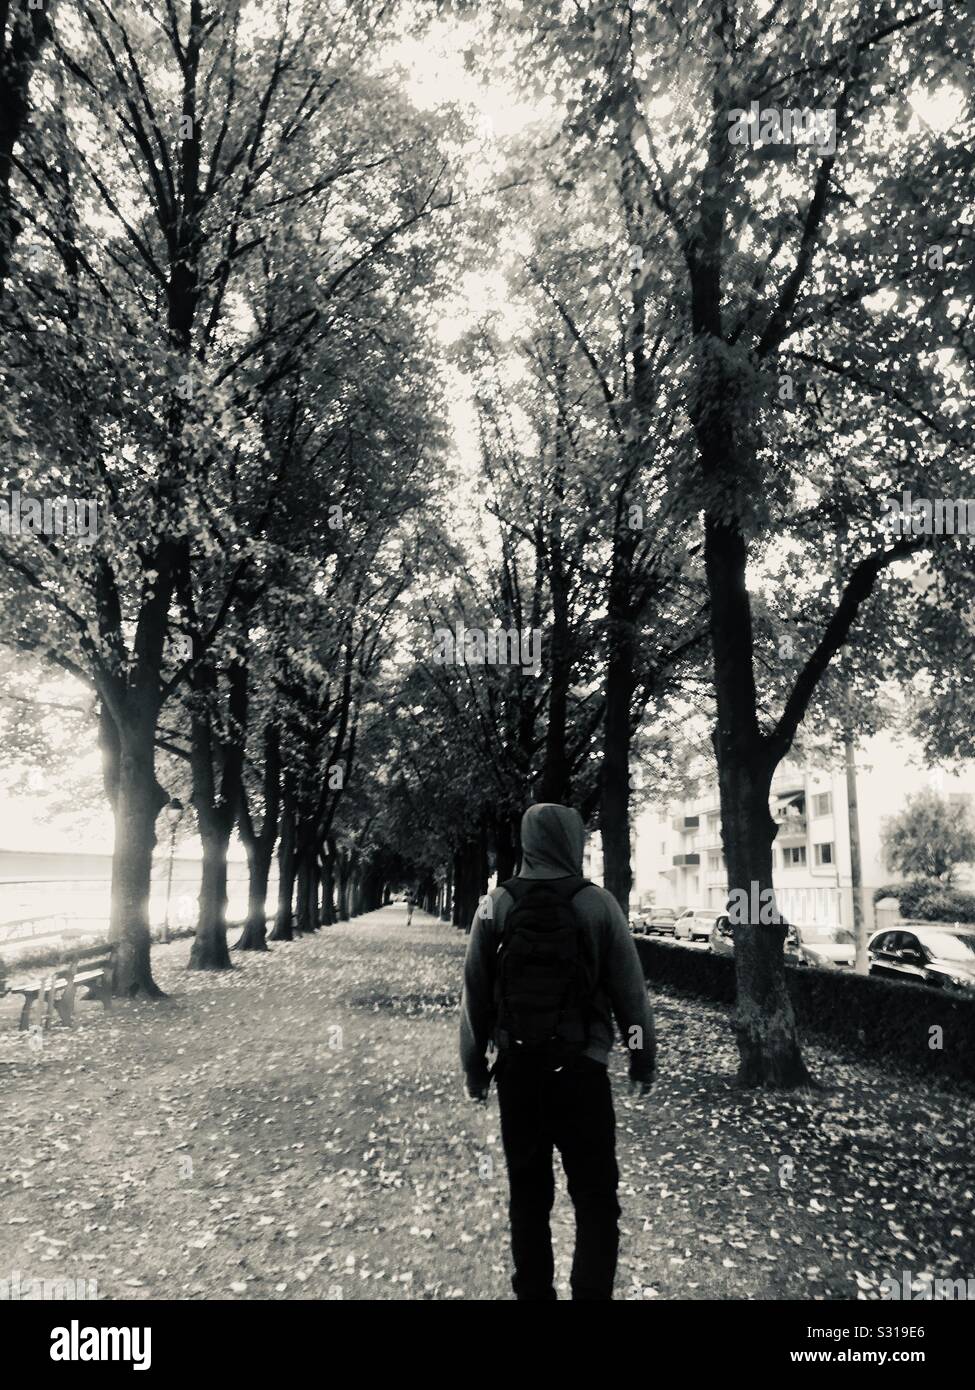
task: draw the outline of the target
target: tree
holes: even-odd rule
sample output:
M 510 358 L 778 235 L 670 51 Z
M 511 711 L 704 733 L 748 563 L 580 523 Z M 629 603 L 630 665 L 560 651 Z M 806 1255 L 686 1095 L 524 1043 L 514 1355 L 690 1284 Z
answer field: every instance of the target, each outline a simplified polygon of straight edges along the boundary
M 922 496 L 948 496 L 963 476 L 966 439 L 957 402 L 943 401 L 943 376 L 931 363 L 946 329 L 946 285 L 932 287 L 923 253 L 932 242 L 961 234 L 972 143 L 910 121 L 912 89 L 956 81 L 967 131 L 973 120 L 961 32 L 930 9 L 832 7 L 829 16 L 790 2 L 757 8 L 705 1 L 660 9 L 593 3 L 566 16 L 561 6 L 545 4 L 507 17 L 528 38 L 519 58 L 545 66 L 539 80 L 564 96 L 563 146 L 573 174 L 598 160 L 615 162 L 630 193 L 638 245 L 671 263 L 679 312 L 664 330 L 679 337 L 693 455 L 681 485 L 687 520 L 703 515 L 705 572 L 709 599 L 722 831 L 731 889 L 771 891 L 774 824 L 768 807 L 772 775 L 793 742 L 823 674 L 852 634 L 891 567 L 929 543 L 928 537 L 883 534 L 882 501 L 910 482 Z M 770 711 L 756 671 L 752 578 L 772 545 L 793 533 L 793 519 L 828 490 L 816 425 L 823 410 L 860 426 L 846 431 L 849 510 L 840 520 L 842 584 L 835 585 L 834 511 L 820 512 L 806 566 L 827 570 L 835 599 L 792 674 L 780 708 Z M 742 1084 L 796 1085 L 808 1082 L 783 971 L 784 925 L 748 923 L 736 927 L 737 1028 Z M 806 152 L 736 138 L 751 104 L 823 114 L 827 136 Z
M 153 765 L 160 712 L 187 683 L 209 688 L 196 717 L 207 722 L 220 679 L 207 652 L 239 600 L 240 567 L 232 562 L 211 624 L 196 624 L 192 660 L 169 640 L 204 610 L 197 587 L 227 491 L 208 492 L 210 476 L 231 477 L 241 434 L 246 438 L 262 392 L 296 367 L 305 344 L 336 330 L 335 298 L 354 296 L 399 263 L 389 294 L 394 300 L 413 265 L 432 261 L 429 239 L 405 251 L 397 239 L 451 201 L 438 137 L 446 122 L 424 121 L 364 60 L 392 29 L 393 15 L 353 2 L 340 22 L 322 2 L 296 10 L 282 2 L 259 33 L 236 3 L 210 15 L 193 0 L 182 16 L 171 5 L 82 5 L 78 22 L 55 23 L 39 152 L 19 173 L 36 195 L 31 231 L 44 254 L 21 257 L 9 301 L 5 437 L 17 443 L 18 480 L 25 489 L 67 483 L 72 496 L 93 497 L 108 524 L 89 551 L 44 541 L 0 547 L 20 641 L 32 640 L 97 690 L 108 794 L 116 816 L 111 935 L 117 944 L 115 988 L 156 996 L 149 961 L 148 894 L 156 815 L 167 798 Z M 249 268 L 283 221 L 325 237 L 333 226 L 347 250 L 309 241 L 318 258 L 294 257 L 290 281 L 301 306 L 281 321 L 262 319 Z M 205 818 L 204 728 L 197 723 L 198 811 Z M 272 357 L 272 370 L 256 384 L 254 366 Z M 17 410 L 37 425 L 27 437 Z M 216 843 L 227 835 L 221 815 Z
M 882 828 L 882 843 L 887 860 L 891 868 L 906 875 L 940 879 L 945 885 L 951 885 L 955 868 L 961 864 L 975 862 L 975 831 L 967 808 L 933 790 L 925 790 L 908 796 L 905 809 L 897 815 L 884 820 Z

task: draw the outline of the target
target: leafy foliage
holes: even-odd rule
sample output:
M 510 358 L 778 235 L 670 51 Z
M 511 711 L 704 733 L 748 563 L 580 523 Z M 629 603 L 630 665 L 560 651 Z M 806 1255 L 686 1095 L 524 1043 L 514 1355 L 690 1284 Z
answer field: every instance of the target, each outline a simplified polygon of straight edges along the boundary
M 926 876 L 949 885 L 957 865 L 975 861 L 975 832 L 966 807 L 930 789 L 908 796 L 905 810 L 884 822 L 882 834 L 884 851 L 890 866 L 906 874 Z

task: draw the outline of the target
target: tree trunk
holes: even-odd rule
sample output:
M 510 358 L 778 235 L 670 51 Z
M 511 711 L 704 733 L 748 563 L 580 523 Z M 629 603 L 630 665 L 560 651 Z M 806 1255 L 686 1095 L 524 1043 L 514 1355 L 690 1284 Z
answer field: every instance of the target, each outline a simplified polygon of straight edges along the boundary
M 203 848 L 202 878 L 199 899 L 199 916 L 188 965 L 190 969 L 222 970 L 232 968 L 226 932 L 227 886 L 227 854 L 230 837 L 230 825 L 225 817 L 213 817 L 215 823 L 203 824 L 209 817 L 200 817 L 200 831 Z
M 307 856 L 305 852 L 299 851 L 296 856 L 296 899 L 294 923 L 294 931 L 300 935 L 308 930 L 308 895 Z
M 232 968 L 227 941 L 226 915 L 227 903 L 227 856 L 232 829 L 240 814 L 243 785 L 244 743 L 247 715 L 247 670 L 245 662 L 236 659 L 229 668 L 229 716 L 234 733 L 221 735 L 215 731 L 212 704 L 218 699 L 219 677 L 210 659 L 194 665 L 190 683 L 199 703 L 193 713 L 191 723 L 192 798 L 203 848 L 203 861 L 198 920 L 189 962 L 190 969 L 221 970 Z
M 318 930 L 317 898 L 318 882 L 315 846 L 303 835 L 300 852 L 297 857 L 297 906 L 295 926 L 300 933 L 311 933 Z
M 487 864 L 486 839 L 482 830 L 475 835 L 467 838 L 454 854 L 454 902 L 453 921 L 455 926 L 462 927 L 469 931 L 480 899 L 487 887 Z
M 779 919 L 770 922 L 754 921 L 750 906 L 746 914 L 751 920 L 734 925 L 737 996 L 736 1029 L 740 1057 L 739 1080 L 741 1085 L 787 1087 L 811 1083 L 800 1052 L 794 1013 L 786 982 L 783 949 L 787 928 L 772 905 L 772 845 L 777 828 L 768 809 L 772 768 L 756 756 L 744 762 L 729 757 L 720 771 L 722 838 L 728 866 L 729 888 L 745 894 L 744 902 L 770 905 L 762 915 Z
M 867 949 L 867 934 L 864 921 L 860 828 L 859 823 L 855 743 L 852 731 L 846 730 L 843 737 L 844 746 L 851 870 L 851 888 L 853 927 L 855 946 L 855 969 L 858 974 L 867 974 L 869 970 L 869 959 Z
M 572 668 L 569 619 L 568 584 L 558 569 L 552 576 L 552 614 L 549 703 L 543 768 L 537 791 L 538 800 L 542 802 L 562 803 L 567 801 L 570 793 L 570 779 L 567 746 L 567 719 L 568 697 Z
M 507 814 L 495 818 L 495 845 L 497 880 L 501 883 L 514 876 L 518 852 L 517 845 L 512 835 L 513 827 L 511 819 Z
M 570 771 L 567 747 L 567 725 L 568 695 L 572 672 L 569 591 L 569 580 L 564 551 L 562 520 L 565 492 L 565 438 L 561 414 L 557 412 L 554 428 L 554 467 L 551 487 L 553 498 L 547 537 L 551 619 L 548 722 L 546 730 L 544 765 L 538 789 L 538 799 L 543 802 L 567 803 L 570 792 Z M 561 405 L 567 369 L 565 358 L 557 357 L 553 363 L 556 399 Z
M 322 848 L 321 859 L 321 885 L 322 889 L 320 921 L 324 925 L 333 925 L 335 921 L 335 878 L 334 871 L 335 863 L 334 858 L 335 850 L 334 843 L 330 838 Z
M 244 930 L 236 945 L 236 950 L 267 950 L 267 893 L 280 813 L 280 737 L 276 725 L 266 724 L 264 730 L 263 813 L 260 834 L 256 833 L 247 802 L 246 790 L 242 782 L 238 821 L 239 831 L 247 853 L 249 870 L 248 911 Z
M 273 846 L 259 840 L 247 848 L 249 876 L 247 915 L 243 932 L 235 949 L 263 951 L 267 949 L 267 895 L 271 864 L 273 856 Z
M 461 923 L 461 907 L 462 883 L 463 875 L 461 850 L 455 850 L 452 856 L 450 879 L 452 888 L 450 908 L 450 920 L 455 927 L 459 927 Z
M 309 849 L 306 866 L 307 888 L 307 913 L 305 931 L 316 932 L 320 929 L 319 910 L 320 877 L 317 848 L 313 842 Z
M 293 937 L 293 906 L 295 879 L 295 826 L 291 792 L 286 775 L 278 853 L 278 873 L 279 877 L 277 909 L 275 923 L 270 940 L 291 941 Z
M 767 903 L 773 915 L 772 844 L 777 829 L 768 809 L 772 774 L 785 751 L 759 731 L 754 680 L 751 614 L 746 584 L 747 547 L 739 530 L 708 515 L 705 524 L 705 560 L 709 587 L 717 717 L 713 740 L 718 761 L 723 842 L 730 890 L 744 895 L 745 903 Z M 781 921 L 764 924 L 753 920 L 733 924 L 737 990 L 736 1030 L 740 1057 L 739 1083 L 751 1087 L 765 1085 L 786 1087 L 811 1083 L 802 1059 L 793 1008 L 787 990 L 783 955 L 786 927 Z
M 338 916 L 340 921 L 348 921 L 350 917 L 350 902 L 351 872 L 350 857 L 348 851 L 343 848 L 339 851 L 338 866 Z
M 113 993 L 130 998 L 140 993 L 151 999 L 163 997 L 151 974 L 149 907 L 153 850 L 156 844 L 155 821 L 167 797 L 155 778 L 154 759 L 155 718 L 148 717 L 132 728 L 119 732 L 116 792 L 114 808 L 115 821 L 109 938 L 114 947 Z
M 632 883 L 629 809 L 630 789 L 629 757 L 631 734 L 631 710 L 634 686 L 635 630 L 631 621 L 621 618 L 609 624 L 609 652 L 607 669 L 603 759 L 600 795 L 600 826 L 604 870 L 603 885 L 616 899 L 625 915 L 629 916 L 629 902 Z

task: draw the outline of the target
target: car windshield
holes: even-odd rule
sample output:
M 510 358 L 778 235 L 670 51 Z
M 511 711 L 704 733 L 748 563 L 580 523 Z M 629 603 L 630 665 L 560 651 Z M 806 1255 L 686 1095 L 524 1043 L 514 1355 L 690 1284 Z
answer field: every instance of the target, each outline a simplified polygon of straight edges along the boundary
M 920 943 L 935 957 L 971 964 L 975 953 L 975 934 L 959 934 L 938 931 L 919 935 Z
M 831 944 L 854 945 L 854 935 L 848 930 L 840 927 L 828 925 L 817 925 L 815 926 L 805 926 L 798 929 L 802 942 L 807 945 L 818 944 Z

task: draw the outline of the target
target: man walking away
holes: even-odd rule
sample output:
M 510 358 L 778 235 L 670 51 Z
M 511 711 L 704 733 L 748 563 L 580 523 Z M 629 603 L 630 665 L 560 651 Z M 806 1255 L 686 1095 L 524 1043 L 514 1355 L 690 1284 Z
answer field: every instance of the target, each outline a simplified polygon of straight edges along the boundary
M 409 889 L 406 894 L 407 916 L 407 926 L 411 925 L 415 902 L 413 890 Z
M 576 1242 L 570 1282 L 573 1300 L 611 1300 L 618 1252 L 618 1173 L 615 1151 L 615 1121 L 607 1064 L 614 1041 L 614 1017 L 629 1051 L 630 1084 L 646 1095 L 654 1078 L 655 1044 L 652 1014 L 641 966 L 623 913 L 611 894 L 581 877 L 585 829 L 578 811 L 556 804 L 538 804 L 527 809 L 521 824 L 522 864 L 519 874 L 483 899 L 473 922 L 466 955 L 459 1046 L 469 1096 L 486 1101 L 491 1077 L 485 1053 L 494 1042 L 503 1147 L 508 1168 L 514 1293 L 519 1300 L 555 1300 L 550 1214 L 554 1198 L 553 1147 L 559 1150 L 576 1219 Z

